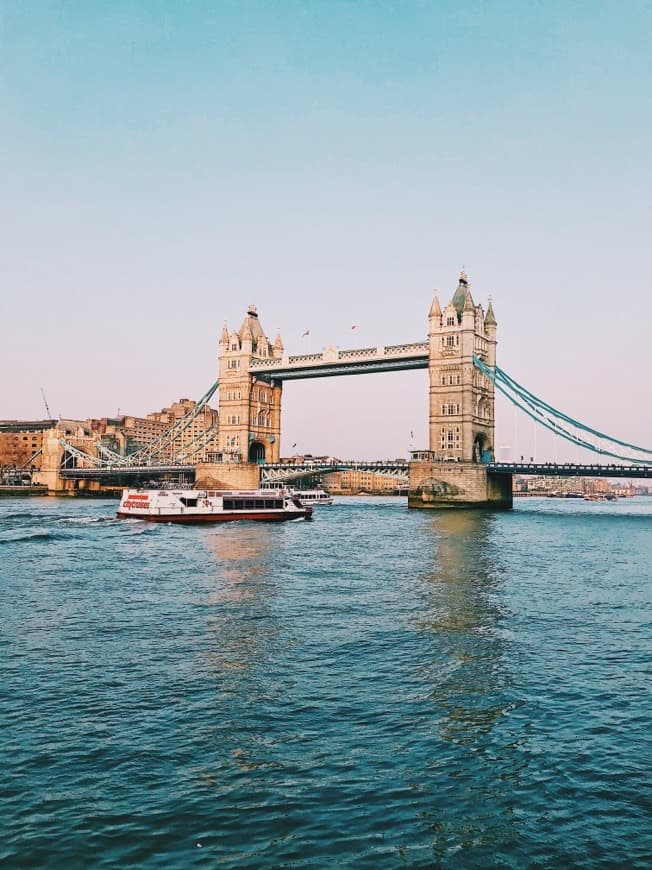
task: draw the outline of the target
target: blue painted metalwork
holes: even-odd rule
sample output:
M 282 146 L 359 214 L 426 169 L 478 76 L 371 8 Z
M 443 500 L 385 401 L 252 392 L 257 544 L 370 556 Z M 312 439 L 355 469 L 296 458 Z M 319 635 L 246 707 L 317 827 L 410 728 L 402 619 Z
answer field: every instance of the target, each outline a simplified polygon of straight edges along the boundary
M 579 446 L 598 454 L 630 462 L 647 464 L 652 462 L 652 451 L 620 440 L 587 426 L 554 408 L 550 405 L 537 397 L 517 382 L 498 367 L 491 368 L 474 355 L 473 360 L 476 367 L 493 382 L 496 388 L 529 417 L 555 434 Z M 616 448 L 622 448 L 640 455 L 624 455 L 622 450 L 616 453 Z M 599 443 L 593 443 L 587 439 L 586 435 L 592 435 Z M 576 429 L 577 433 L 569 430 Z

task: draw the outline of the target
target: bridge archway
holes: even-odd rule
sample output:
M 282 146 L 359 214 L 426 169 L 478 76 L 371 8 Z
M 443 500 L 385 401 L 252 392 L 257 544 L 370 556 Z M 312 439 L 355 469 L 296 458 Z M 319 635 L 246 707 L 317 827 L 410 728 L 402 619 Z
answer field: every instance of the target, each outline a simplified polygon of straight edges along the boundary
M 473 461 L 477 463 L 481 462 L 486 452 L 491 450 L 488 437 L 485 432 L 474 432 L 473 451 Z
M 259 441 L 252 441 L 249 446 L 248 457 L 249 463 L 262 464 L 265 462 L 266 458 L 265 445 Z

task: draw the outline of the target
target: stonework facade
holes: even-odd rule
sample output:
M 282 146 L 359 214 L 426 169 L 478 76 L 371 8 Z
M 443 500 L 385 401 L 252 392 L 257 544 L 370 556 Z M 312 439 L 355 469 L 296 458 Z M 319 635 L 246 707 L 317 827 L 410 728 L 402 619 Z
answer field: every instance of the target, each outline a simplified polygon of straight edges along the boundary
M 429 314 L 429 448 L 438 459 L 469 462 L 489 461 L 494 455 L 494 384 L 472 363 L 475 355 L 490 368 L 496 365 L 496 322 L 490 301 L 486 314 L 481 305 L 474 304 L 467 275 L 462 271 L 457 288 L 450 302 L 442 310 L 436 293 Z
M 0 426 L 0 467 L 23 468 L 40 468 L 42 460 L 41 453 L 43 438 L 43 433 L 53 426 L 53 421 L 1 421 Z
M 485 466 L 494 460 L 495 394 L 494 383 L 474 365 L 474 356 L 492 370 L 496 363 L 496 320 L 490 300 L 486 311 L 473 300 L 467 275 L 462 272 L 456 289 L 449 303 L 442 309 L 436 293 L 429 312 L 429 450 L 414 454 L 409 469 L 408 506 L 418 508 L 444 508 L 477 507 L 510 508 L 512 504 L 512 475 L 494 474 Z
M 281 359 L 283 355 L 283 345 L 279 334 L 273 343 L 264 334 L 255 306 L 250 306 L 240 329 L 230 332 L 225 323 L 219 343 L 219 453 L 223 462 L 278 463 L 280 455 L 281 411 L 282 383 L 266 383 L 250 373 L 251 360 Z
M 480 464 L 474 463 L 434 461 L 423 460 L 410 463 L 408 506 L 418 508 L 459 508 L 472 507 L 511 508 L 513 504 L 511 475 L 503 474 L 493 474 Z

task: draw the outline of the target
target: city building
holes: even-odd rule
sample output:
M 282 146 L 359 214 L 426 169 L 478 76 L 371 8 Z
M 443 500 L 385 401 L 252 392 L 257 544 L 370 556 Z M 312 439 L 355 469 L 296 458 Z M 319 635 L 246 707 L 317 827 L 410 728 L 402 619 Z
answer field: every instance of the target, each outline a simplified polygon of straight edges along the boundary
M 401 486 L 393 476 L 367 470 L 351 469 L 326 474 L 323 478 L 323 485 L 328 491 L 334 494 L 356 494 L 360 493 L 386 495 L 395 494 L 405 491 L 406 484 Z
M 54 422 L 50 420 L 26 421 L 9 420 L 0 422 L 0 467 L 23 468 L 41 468 L 41 452 L 43 441 L 43 433 L 52 428 Z
M 195 461 L 206 453 L 218 450 L 218 412 L 206 405 L 192 417 L 198 405 L 194 400 L 182 398 L 168 407 L 143 417 L 128 415 L 112 418 L 107 417 L 89 420 L 92 431 L 102 438 L 103 442 L 122 455 L 128 455 L 138 450 L 151 446 L 160 451 L 163 457 L 171 460 L 182 460 Z

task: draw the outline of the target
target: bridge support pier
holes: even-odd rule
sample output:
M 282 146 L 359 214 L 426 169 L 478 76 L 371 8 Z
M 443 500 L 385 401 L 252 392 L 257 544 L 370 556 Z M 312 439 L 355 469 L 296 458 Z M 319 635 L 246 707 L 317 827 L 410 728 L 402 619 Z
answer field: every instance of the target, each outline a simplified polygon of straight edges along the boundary
M 430 509 L 470 508 L 511 509 L 513 505 L 512 486 L 512 474 L 494 474 L 480 464 L 461 462 L 418 460 L 409 463 L 409 483 L 408 504 L 409 508 Z
M 261 473 L 259 464 L 250 463 L 207 463 L 201 462 L 196 465 L 195 482 L 196 488 L 203 489 L 244 490 L 258 489 L 260 485 Z

